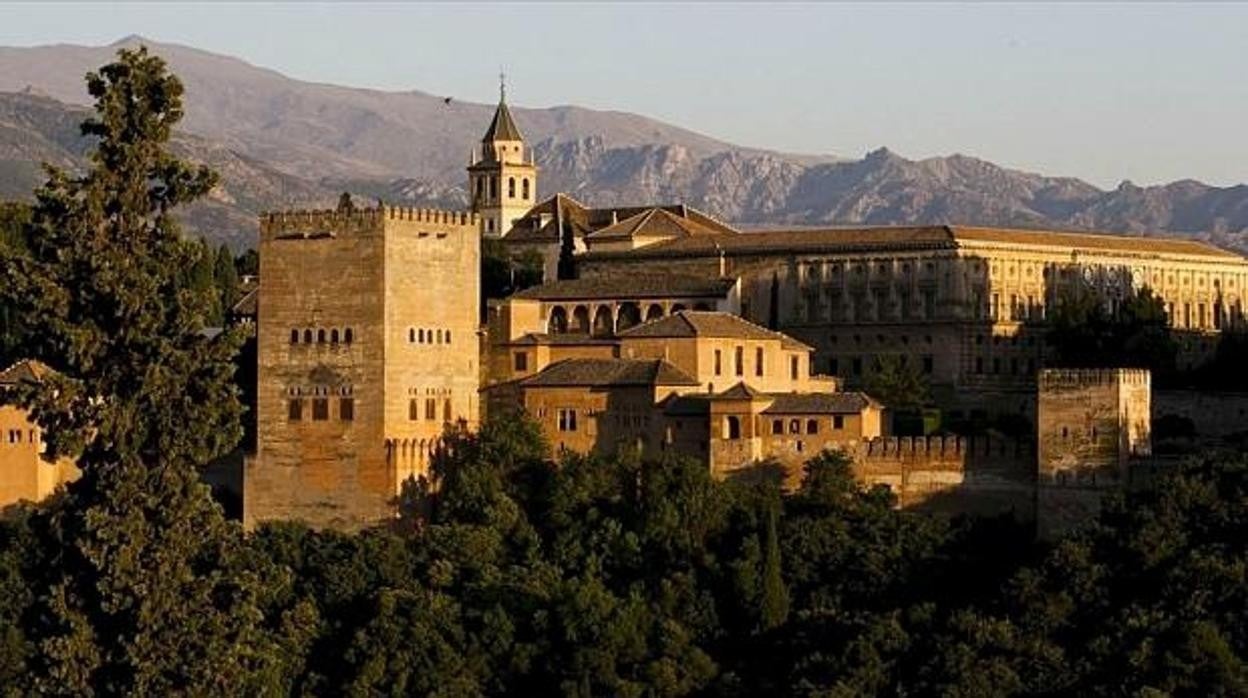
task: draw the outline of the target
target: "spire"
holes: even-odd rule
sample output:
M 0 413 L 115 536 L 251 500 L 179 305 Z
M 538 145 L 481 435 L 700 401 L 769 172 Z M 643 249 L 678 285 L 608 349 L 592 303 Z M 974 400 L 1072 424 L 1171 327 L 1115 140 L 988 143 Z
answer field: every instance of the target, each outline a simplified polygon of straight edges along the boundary
M 500 97 L 498 106 L 489 127 L 482 140 L 483 143 L 491 143 L 497 141 L 522 141 L 523 137 L 510 113 L 505 100 L 506 95 L 505 75 L 501 70 L 499 76 L 500 81 L 499 86 Z

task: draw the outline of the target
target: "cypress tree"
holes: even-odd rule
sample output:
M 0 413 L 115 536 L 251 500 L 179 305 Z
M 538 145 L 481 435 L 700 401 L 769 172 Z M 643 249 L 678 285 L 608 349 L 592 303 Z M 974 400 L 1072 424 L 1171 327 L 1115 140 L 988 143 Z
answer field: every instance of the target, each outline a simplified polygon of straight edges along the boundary
M 788 617 L 789 607 L 788 593 L 783 577 L 780 546 L 778 541 L 776 504 L 769 507 L 766 519 L 761 597 L 760 602 L 760 621 L 764 630 L 770 630 L 783 624 Z
M 143 49 L 119 51 L 117 60 L 86 77 L 96 112 L 81 129 L 98 142 L 86 173 L 78 177 L 49 167 L 28 227 L 29 254 L 0 258 L 0 296 L 40 331 L 23 337 L 22 353 L 49 364 L 56 372 L 40 385 L 23 387 L 16 395 L 44 429 L 50 455 L 76 455 L 84 476 L 32 517 L 38 555 L 25 576 L 38 595 L 28 633 L 37 648 L 21 690 L 36 692 L 169 694 L 173 693 L 222 694 L 257 690 L 274 665 L 272 644 L 261 626 L 260 599 L 274 582 L 269 567 L 247 558 L 241 529 L 226 520 L 199 479 L 197 467 L 232 448 L 240 437 L 240 406 L 231 379 L 240 338 L 231 332 L 209 339 L 202 330 L 219 298 L 215 287 L 187 283 L 200 247 L 182 240 L 171 211 L 206 194 L 217 180 L 212 171 L 177 160 L 167 149 L 172 129 L 182 116 L 182 86 L 160 60 Z

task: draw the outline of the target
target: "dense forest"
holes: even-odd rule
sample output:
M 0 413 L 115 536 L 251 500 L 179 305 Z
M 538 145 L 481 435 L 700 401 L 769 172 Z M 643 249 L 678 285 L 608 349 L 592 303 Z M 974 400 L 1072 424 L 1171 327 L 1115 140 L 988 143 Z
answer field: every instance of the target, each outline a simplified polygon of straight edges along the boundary
M 247 532 L 226 517 L 198 476 L 203 465 L 235 448 L 243 432 L 234 364 L 243 338 L 236 330 L 208 333 L 227 301 L 214 278 L 231 276 L 225 256 L 182 239 L 169 211 L 212 190 L 214 173 L 177 160 L 166 149 L 171 128 L 181 116 L 181 86 L 157 57 L 131 49 L 86 78 L 97 112 L 82 128 L 100 140 L 89 171 L 79 177 L 51 169 L 31 208 L 9 214 L 19 231 L 0 246 L 0 297 L 13 354 L 39 359 L 56 370 L 43 384 L 19 386 L 6 396 L 28 408 L 43 427 L 50 455 L 74 454 L 83 478 L 41 504 L 11 508 L 0 519 L 0 694 L 131 695 L 932 695 L 1247 695 L 1248 684 L 1248 456 L 1208 453 L 1163 477 L 1157 486 L 1112 496 L 1096 524 L 1059 541 L 1033 542 L 1029 526 L 1010 520 L 952 520 L 899 510 L 887 489 L 862 489 L 839 453 L 822 453 L 808 462 L 800 489 L 786 493 L 767 480 L 717 482 L 696 462 L 567 456 L 551 463 L 537 427 L 522 418 L 487 422 L 478 433 L 449 432 L 432 469 L 438 488 L 414 487 L 393 524 L 356 534 L 315 531 L 287 522 Z

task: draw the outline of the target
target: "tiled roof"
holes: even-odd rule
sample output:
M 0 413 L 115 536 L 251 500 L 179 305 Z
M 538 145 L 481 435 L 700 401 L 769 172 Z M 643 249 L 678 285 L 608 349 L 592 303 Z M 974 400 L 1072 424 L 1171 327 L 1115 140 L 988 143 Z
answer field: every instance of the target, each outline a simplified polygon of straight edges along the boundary
M 1230 260 L 1243 260 L 1241 256 L 1201 241 L 1178 238 L 1147 237 L 1092 233 L 938 225 L 923 226 L 851 227 L 774 229 L 700 236 L 687 236 L 628 251 L 590 253 L 595 257 L 701 257 L 723 253 L 741 255 L 746 254 L 844 252 L 885 250 L 955 249 L 963 243 L 983 242 L 1082 249 L 1214 257 Z
M 497 141 L 521 141 L 523 138 L 510 113 L 505 101 L 500 101 L 493 118 L 482 140 L 483 143 L 491 143 Z
M 618 343 L 613 339 L 596 337 L 585 334 L 565 333 L 559 334 L 537 333 L 527 333 L 510 343 L 518 345 L 558 345 L 562 346 L 577 345 L 613 346 Z
M 780 340 L 785 349 L 812 350 L 808 346 L 787 335 L 764 328 L 730 313 L 711 311 L 692 311 L 684 310 L 666 317 L 641 324 L 618 333 L 621 338 L 670 338 L 691 337 L 730 338 L 764 340 Z
M 38 383 L 52 370 L 40 361 L 25 359 L 17 362 L 0 372 L 0 386 L 12 386 L 21 383 Z
M 231 307 L 231 314 L 238 316 L 255 317 L 257 313 L 258 295 L 258 288 L 249 291 L 238 301 Z
M 767 395 L 743 382 L 740 382 L 730 388 L 719 393 L 712 395 L 709 399 L 716 400 L 746 400 L 767 399 Z
M 859 413 L 868 406 L 880 407 L 880 404 L 862 392 L 834 392 L 832 393 L 786 393 L 770 394 L 774 401 L 762 413 L 767 414 L 840 414 Z
M 662 359 L 650 360 L 600 359 L 578 358 L 564 360 L 551 364 L 540 372 L 522 381 L 523 387 L 606 387 L 672 385 L 700 385 L 697 381 L 679 368 Z
M 505 242 L 521 243 L 558 241 L 559 226 L 567 227 L 575 238 L 580 238 L 639 215 L 656 210 L 666 212 L 682 220 L 690 221 L 707 232 L 736 233 L 735 229 L 694 208 L 681 204 L 653 206 L 590 207 L 565 194 L 556 194 L 532 207 L 522 218 L 518 219 L 504 238 Z M 548 218 L 544 225 L 541 221 L 543 215 Z
M 515 294 L 516 298 L 548 301 L 565 300 L 696 297 L 724 298 L 737 281 L 733 278 L 710 279 L 686 275 L 637 274 L 618 279 L 607 280 L 593 277 L 552 282 L 525 289 Z
M 637 237 L 678 238 L 693 235 L 717 235 L 723 233 L 690 218 L 683 217 L 661 208 L 652 208 L 591 233 L 585 237 L 588 243 Z

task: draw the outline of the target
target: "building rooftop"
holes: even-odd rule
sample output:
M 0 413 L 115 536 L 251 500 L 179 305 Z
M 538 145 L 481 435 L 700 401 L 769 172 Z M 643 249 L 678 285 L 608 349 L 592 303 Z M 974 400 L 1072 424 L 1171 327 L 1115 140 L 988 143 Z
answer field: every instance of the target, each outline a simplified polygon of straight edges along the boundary
M 0 387 L 13 386 L 23 383 L 37 383 L 42 381 L 44 377 L 50 373 L 51 369 L 39 361 L 27 359 L 23 359 L 16 362 L 0 372 Z
M 637 238 L 660 238 L 664 239 L 677 238 L 693 235 L 715 235 L 725 233 L 722 229 L 711 227 L 686 216 L 679 215 L 662 208 L 651 208 L 584 236 L 588 244 Z
M 504 100 L 500 100 L 493 118 L 481 142 L 488 144 L 498 141 L 522 141 L 523 138 Z
M 599 346 L 615 346 L 618 342 L 612 338 L 600 337 L 578 333 L 559 333 L 555 334 L 545 333 L 526 333 L 510 343 L 516 345 L 543 345 L 576 346 L 588 345 Z
M 662 359 L 649 360 L 573 358 L 555 362 L 536 374 L 520 381 L 522 387 L 602 387 L 699 385 L 698 381 L 677 367 Z
M 681 220 L 687 220 L 706 230 L 722 233 L 736 233 L 735 229 L 694 208 L 682 204 L 639 206 L 590 207 L 565 194 L 556 194 L 536 204 L 521 218 L 517 220 L 504 238 L 505 242 L 517 243 L 550 242 L 559 240 L 559 230 L 566 230 L 575 238 L 581 238 L 646 213 L 654 211 L 663 211 Z
M 881 408 L 881 404 L 863 392 L 835 392 L 833 393 L 782 393 L 769 395 L 774 401 L 762 412 L 766 414 L 858 414 L 867 406 Z
M 784 348 L 796 350 L 813 350 L 808 346 L 787 335 L 764 328 L 731 313 L 712 311 L 697 311 L 683 310 L 668 316 L 638 325 L 618 333 L 621 339 L 638 338 L 673 338 L 696 337 L 765 340 L 779 340 Z
M 688 275 L 636 274 L 622 279 L 585 278 L 552 282 L 528 288 L 514 294 L 514 298 L 548 301 L 563 301 L 607 299 L 697 297 L 724 298 L 736 283 L 736 278 L 710 279 Z

